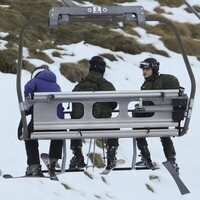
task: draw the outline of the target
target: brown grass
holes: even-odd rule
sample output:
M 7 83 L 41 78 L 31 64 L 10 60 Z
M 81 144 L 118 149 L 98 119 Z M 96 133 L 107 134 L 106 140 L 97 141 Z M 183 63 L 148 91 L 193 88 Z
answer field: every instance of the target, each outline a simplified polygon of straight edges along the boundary
M 118 3 L 133 2 L 137 2 L 134 0 L 91 0 L 93 1 L 89 1 L 96 5 L 112 5 Z M 83 0 L 76 0 L 76 2 L 82 3 L 85 1 Z
M 187 55 L 192 55 L 199 56 L 200 48 L 200 40 L 193 41 L 192 42 L 190 38 L 184 37 L 182 39 L 185 50 Z M 178 46 L 177 47 L 175 38 L 169 37 L 165 37 L 163 40 L 164 43 L 167 48 L 178 53 L 180 53 Z
M 158 1 L 162 7 L 163 6 L 176 7 L 177 7 L 181 6 L 183 3 L 183 1 L 181 0 L 158 0 Z
M 87 60 L 82 60 L 77 63 L 78 64 L 72 63 L 65 63 L 61 64 L 60 70 L 62 75 L 66 77 L 66 78 L 72 82 L 78 82 L 88 74 L 89 67 L 88 62 Z
M 34 70 L 36 66 L 32 64 L 25 60 L 23 60 L 22 63 L 22 68 L 30 72 L 30 73 Z
M 48 56 L 44 53 L 36 49 L 34 53 L 30 52 L 30 57 L 32 58 L 36 58 L 44 61 L 50 64 L 52 64 L 54 61 Z
M 175 22 L 174 23 L 174 24 L 178 30 L 181 36 L 183 44 L 184 44 L 185 48 L 187 54 L 190 55 L 198 56 L 200 51 L 200 27 L 196 25 L 188 24 L 183 24 Z M 162 36 L 161 37 L 161 39 L 164 43 L 166 47 L 170 50 L 180 53 L 175 37 L 171 30 L 164 24 L 160 24 L 154 27 L 147 25 L 146 26 L 147 31 L 154 34 Z
M 147 189 L 153 193 L 155 193 L 154 189 L 153 188 L 153 187 L 146 183 L 145 185 Z
M 17 57 L 17 52 L 12 50 L 3 50 L 5 51 L 0 51 L 0 71 L 4 73 L 9 73 L 16 74 L 17 70 L 17 65 L 16 61 Z
M 61 58 L 61 56 L 60 52 L 56 51 L 53 51 L 55 52 L 52 52 L 52 56 L 54 57 L 58 57 Z
M 104 167 L 104 163 L 102 158 L 100 154 L 96 153 L 92 153 L 88 154 L 88 156 L 90 160 L 92 163 L 93 164 L 95 164 L 93 165 L 99 168 L 103 168 Z
M 159 54 L 165 56 L 169 56 L 166 52 L 158 50 L 151 45 L 146 45 L 140 44 L 133 38 L 125 38 L 122 34 L 111 31 L 110 28 L 118 28 L 118 25 L 107 25 L 99 26 L 89 23 L 83 23 L 79 24 L 74 24 L 63 26 L 59 26 L 56 30 L 48 29 L 47 24 L 35 26 L 27 30 L 24 36 L 24 45 L 29 48 L 31 58 L 35 58 L 43 60 L 49 63 L 54 62 L 42 52 L 43 49 L 56 48 L 56 45 L 61 44 L 67 44 L 76 43 L 81 41 L 106 48 L 115 51 L 122 51 L 134 55 L 143 52 L 149 52 L 155 54 Z M 0 18 L 5 20 L 0 20 L 0 31 L 7 32 L 10 34 L 5 38 L 8 42 L 7 46 L 9 50 L 1 51 L 0 55 L 1 55 L 0 61 L 1 61 L 0 71 L 15 73 L 16 69 L 15 63 L 17 58 L 17 46 L 19 38 L 19 32 L 23 24 L 27 21 L 33 19 L 47 19 L 49 9 L 54 6 L 61 6 L 63 5 L 56 0 L 37 0 L 33 1 L 29 0 L 1 0 L 1 4 L 8 4 L 12 6 L 7 9 L 0 8 Z M 189 55 L 197 55 L 199 51 L 200 26 L 188 24 L 175 23 L 179 31 L 184 38 L 184 42 Z M 72 81 L 75 82 L 86 75 L 87 68 L 83 66 L 80 67 L 80 63 L 77 64 L 73 63 L 68 63 L 61 66 L 62 73 Z M 149 26 L 145 26 L 148 32 L 159 35 L 167 47 L 171 50 L 177 51 L 179 50 L 168 42 L 174 42 L 173 36 L 170 30 L 165 25 L 161 24 L 154 27 Z M 92 3 L 99 5 L 113 5 L 117 3 L 132 2 L 134 0 L 93 0 Z M 135 24 L 129 23 L 121 27 L 125 32 L 131 35 L 139 36 L 134 30 Z M 181 0 L 174 1 L 168 0 L 159 0 L 160 5 L 176 6 L 176 7 L 181 5 Z M 116 59 L 113 55 L 102 55 L 112 61 Z M 156 8 L 157 12 L 161 13 L 164 11 L 160 8 Z M 59 53 L 54 52 L 52 56 L 60 56 Z M 77 0 L 77 2 L 83 2 L 83 0 Z M 194 8 L 199 9 L 199 6 Z

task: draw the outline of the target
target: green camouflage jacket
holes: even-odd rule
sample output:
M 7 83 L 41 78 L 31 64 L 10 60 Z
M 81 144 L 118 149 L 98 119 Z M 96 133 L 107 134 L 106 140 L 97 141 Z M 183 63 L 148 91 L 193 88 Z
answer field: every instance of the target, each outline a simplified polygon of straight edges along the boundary
M 146 78 L 142 86 L 141 85 L 141 90 L 151 90 L 168 89 L 179 89 L 180 86 L 179 83 L 178 79 L 175 76 L 167 74 L 161 74 L 159 75 L 157 74 L 150 77 Z M 155 113 L 149 112 L 143 113 L 139 113 L 134 110 L 132 114 L 133 117 L 150 117 Z M 143 104 L 145 106 L 149 105 L 153 105 L 153 102 L 149 101 L 144 101 Z
M 115 89 L 112 83 L 103 78 L 103 75 L 97 72 L 91 71 L 87 76 L 87 77 L 83 79 L 77 84 L 73 90 L 74 91 L 115 91 Z M 93 109 L 93 116 L 96 118 L 110 118 L 112 114 L 112 110 L 113 110 L 117 107 L 117 103 L 115 102 L 104 102 L 98 103 L 98 102 L 94 104 Z M 71 118 L 74 119 L 80 119 L 83 115 L 84 110 L 83 109 L 83 105 L 79 103 L 73 103 L 72 105 L 72 109 Z
M 175 76 L 167 74 L 162 74 L 158 75 L 154 75 L 146 79 L 145 80 L 145 81 L 141 87 L 141 90 L 151 90 L 168 89 L 179 89 L 180 86 L 179 83 L 178 79 Z

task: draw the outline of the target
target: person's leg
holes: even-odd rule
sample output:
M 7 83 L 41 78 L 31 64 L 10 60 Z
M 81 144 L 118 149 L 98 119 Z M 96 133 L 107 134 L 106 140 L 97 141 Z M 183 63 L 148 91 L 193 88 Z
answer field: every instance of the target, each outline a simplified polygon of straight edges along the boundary
M 146 140 L 146 138 L 139 138 L 135 139 L 137 140 L 137 146 L 140 151 L 141 157 L 141 162 L 143 163 L 150 168 L 152 168 L 154 166 L 151 159 L 150 153 L 148 148 L 148 144 Z
M 62 155 L 62 152 L 63 140 L 51 140 L 49 152 L 49 170 L 53 172 L 55 172 L 55 167 L 58 160 L 61 159 Z
M 170 137 L 161 137 L 161 139 L 160 137 L 163 148 L 164 153 L 166 158 L 169 159 L 171 157 L 175 157 L 176 155 L 175 149 L 172 141 Z
M 62 155 L 62 152 L 63 140 L 51 140 L 49 152 L 49 158 L 52 159 L 61 159 Z
M 40 161 L 39 155 L 39 151 L 38 149 L 39 145 L 37 140 L 26 140 L 25 143 L 26 152 L 27 156 L 27 162 L 28 166 L 26 170 L 26 175 L 41 176 L 42 176 Z
M 74 155 L 70 161 L 69 169 L 70 167 L 70 169 L 77 168 L 81 168 L 86 166 L 85 162 L 84 161 L 84 157 L 82 153 L 82 140 L 76 139 L 72 139 L 71 142 L 70 147 L 73 152 Z
M 38 146 L 39 148 L 38 141 L 36 140 L 25 140 L 25 145 L 27 157 L 27 164 L 30 165 L 36 164 L 40 164 L 39 153 Z
M 112 169 L 116 164 L 117 157 L 116 159 L 117 150 L 118 146 L 119 146 L 118 139 L 114 138 L 112 139 L 107 139 L 107 143 L 106 148 L 107 146 L 107 164 L 106 169 Z
M 167 160 L 168 162 L 169 160 L 177 172 L 179 172 L 179 168 L 177 163 L 176 162 L 176 152 L 172 141 L 170 137 L 162 137 L 160 138 L 162 143 L 164 153 Z
M 82 148 L 82 140 L 76 139 L 71 139 L 70 143 L 71 141 L 70 148 L 72 150 L 79 148 Z

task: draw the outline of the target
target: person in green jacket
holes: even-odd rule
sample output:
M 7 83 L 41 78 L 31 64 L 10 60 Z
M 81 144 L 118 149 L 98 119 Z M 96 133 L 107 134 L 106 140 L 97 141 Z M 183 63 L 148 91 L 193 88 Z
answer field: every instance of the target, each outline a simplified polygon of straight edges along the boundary
M 143 75 L 145 80 L 141 87 L 141 90 L 150 90 L 169 89 L 179 89 L 180 85 L 178 79 L 174 76 L 167 74 L 159 74 L 159 66 L 160 64 L 156 59 L 152 58 L 148 58 L 146 59 L 140 63 L 140 68 L 142 69 Z M 174 167 L 177 172 L 179 172 L 179 168 L 176 162 L 176 152 L 172 141 L 170 137 L 160 137 L 166 159 L 171 162 L 172 166 Z M 154 166 L 151 160 L 150 153 L 148 148 L 148 144 L 146 140 L 146 138 L 137 138 L 137 146 L 141 153 L 142 161 L 146 166 L 153 169 L 155 167 Z M 145 113 L 147 117 L 149 117 L 154 113 Z M 139 116 L 139 114 L 135 113 L 135 117 L 145 117 L 143 116 Z M 152 102 L 144 102 L 144 106 L 145 104 L 146 103 L 148 105 L 152 103 Z
M 112 83 L 108 81 L 103 77 L 105 70 L 106 66 L 106 62 L 105 61 L 102 57 L 98 56 L 93 56 L 89 62 L 90 66 L 88 75 L 77 84 L 73 90 L 74 91 L 115 91 L 115 88 Z M 84 161 L 84 157 L 82 153 L 82 141 L 78 139 L 73 139 L 72 138 L 70 147 L 73 152 L 74 155 L 70 161 L 69 169 L 80 168 L 85 167 L 86 165 Z M 94 104 L 92 112 L 93 112 L 93 116 L 96 118 L 110 118 L 112 115 L 112 111 L 117 107 L 117 103 L 115 102 L 98 102 Z M 113 138 L 115 139 L 107 139 L 107 169 L 110 169 L 114 167 L 116 163 L 116 156 L 115 158 L 117 148 L 118 146 L 118 139 Z M 83 116 L 84 112 L 83 105 L 79 103 L 72 103 L 72 107 L 71 118 L 74 119 L 79 119 Z

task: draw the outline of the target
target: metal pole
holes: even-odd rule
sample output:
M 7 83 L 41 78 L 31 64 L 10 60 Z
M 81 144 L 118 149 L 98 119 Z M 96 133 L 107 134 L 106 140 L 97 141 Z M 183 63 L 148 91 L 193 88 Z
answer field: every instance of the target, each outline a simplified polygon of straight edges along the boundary
M 62 0 L 64 4 L 68 6 L 69 7 L 71 7 L 78 6 L 71 1 L 72 0 Z
M 66 161 L 67 157 L 66 146 L 66 140 L 63 140 L 63 156 L 62 160 L 61 173 L 64 173 L 65 171 Z
M 93 146 L 93 170 L 94 172 L 95 162 L 95 149 L 96 143 L 96 139 L 93 139 L 93 143 L 94 141 Z
M 29 139 L 29 134 L 27 125 L 27 121 L 25 111 L 25 105 L 24 105 L 22 93 L 21 88 L 21 73 L 22 69 L 23 51 L 23 42 L 25 30 L 30 26 L 37 24 L 46 23 L 48 26 L 48 20 L 33 20 L 31 21 L 27 21 L 29 22 L 25 23 L 21 29 L 19 36 L 19 40 L 18 57 L 18 62 L 17 73 L 16 84 L 17 90 L 17 94 L 19 105 L 19 107 L 21 114 L 22 121 L 23 127 L 22 139 L 26 140 Z
M 180 136 L 186 134 L 187 131 L 189 127 L 189 123 L 191 118 L 191 114 L 193 106 L 194 99 L 196 90 L 196 85 L 195 78 L 190 65 L 189 61 L 185 52 L 185 50 L 182 42 L 181 39 L 180 35 L 177 29 L 173 23 L 165 18 L 161 17 L 151 16 L 146 16 L 146 21 L 158 21 L 167 24 L 171 29 L 174 33 L 178 44 L 178 46 L 182 55 L 190 78 L 191 84 L 190 100 L 188 104 L 188 111 L 185 123 L 183 129 L 180 133 Z
M 135 169 L 135 166 L 137 154 L 136 142 L 136 138 L 133 138 L 133 153 L 132 160 L 132 164 L 131 168 L 134 169 Z
M 89 157 L 91 150 L 92 139 L 90 139 L 88 152 L 87 157 L 87 163 L 86 170 L 88 168 L 89 164 Z
M 104 141 L 106 140 L 102 139 L 102 143 L 103 155 L 104 167 L 106 165 L 105 162 L 105 158 L 106 158 L 105 154 Z
M 189 7 L 187 8 L 190 8 L 195 15 L 200 19 L 200 16 L 198 12 L 185 0 L 182 1 Z

